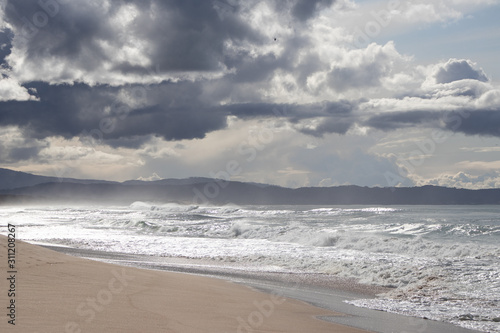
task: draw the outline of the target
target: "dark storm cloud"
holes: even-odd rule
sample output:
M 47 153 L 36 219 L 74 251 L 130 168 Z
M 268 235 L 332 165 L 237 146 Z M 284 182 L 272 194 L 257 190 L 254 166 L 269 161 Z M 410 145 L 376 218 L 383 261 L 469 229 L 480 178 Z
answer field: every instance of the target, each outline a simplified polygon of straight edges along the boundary
M 70 85 L 52 85 L 41 82 L 28 83 L 25 87 L 36 89 L 38 101 L 14 101 L 0 102 L 0 125 L 5 126 L 13 125 L 21 128 L 26 137 L 40 139 L 56 136 L 67 138 L 92 136 L 111 146 L 137 148 L 147 142 L 151 136 L 157 136 L 169 140 L 177 140 L 203 138 L 207 133 L 227 127 L 226 119 L 229 114 L 243 119 L 255 117 L 277 117 L 298 125 L 301 120 L 319 117 L 324 118 L 317 129 L 302 130 L 307 134 L 319 136 L 325 133 L 344 133 L 354 122 L 350 115 L 356 104 L 346 101 L 316 103 L 303 105 L 293 104 L 250 103 L 220 106 L 215 102 L 211 104 L 202 98 L 204 82 L 180 82 L 167 82 L 149 86 L 133 85 L 121 87 L 113 87 L 105 85 L 90 86 L 81 83 Z M 122 100 L 117 98 L 122 95 Z
M 113 137 L 127 137 L 131 135 L 145 135 L 154 134 L 162 137 L 167 140 L 198 139 L 205 137 L 206 133 L 226 127 L 226 115 L 221 112 L 214 111 L 209 108 L 200 108 L 187 106 L 177 107 L 170 107 L 163 105 L 156 105 L 150 107 L 134 110 L 122 121 L 116 120 L 116 130 L 113 131 Z
M 7 160 L 16 161 L 21 161 L 28 160 L 33 157 L 36 157 L 42 148 L 43 147 L 35 146 L 34 147 L 30 147 L 12 148 L 9 153 Z
M 5 29 L 5 30 L 0 31 L 0 68 L 5 67 L 6 67 L 5 58 L 7 56 L 11 53 L 12 44 L 12 40 L 14 36 L 13 32 L 9 29 Z
M 151 1 L 163 12 L 158 15 L 153 24 L 149 15 L 143 15 L 137 23 L 141 28 L 137 34 L 155 42 L 151 61 L 162 69 L 176 71 L 196 71 L 215 70 L 219 69 L 219 63 L 224 61 L 224 44 L 226 40 L 231 40 L 236 43 L 247 41 L 258 44 L 264 42 L 262 36 L 236 15 L 239 9 L 237 5 L 232 5 L 223 1 L 172 0 L 168 1 Z M 222 14 L 217 6 L 225 4 L 235 12 L 232 12 L 228 9 Z
M 27 54 L 29 58 L 34 60 L 50 56 L 57 57 L 65 59 L 71 57 L 74 63 L 78 61 L 79 65 L 87 69 L 94 67 L 101 61 L 108 60 L 98 41 L 109 40 L 113 38 L 113 28 L 107 19 L 107 14 L 102 6 L 88 3 L 82 5 L 77 2 L 50 2 L 55 5 L 43 8 L 37 0 L 8 0 L 5 11 L 5 20 L 15 27 L 21 42 L 27 46 Z
M 370 117 L 364 124 L 365 126 L 386 131 L 425 125 L 429 125 L 436 124 L 443 116 L 443 114 L 439 112 L 425 111 L 410 111 L 406 112 L 394 112 L 377 115 Z
M 40 100 L 39 102 L 33 101 L 22 102 L 18 101 L 11 101 L 0 103 L 0 123 L 3 125 L 13 125 L 21 127 L 30 137 L 41 139 L 51 136 L 61 136 L 67 138 L 71 138 L 78 135 L 84 129 L 95 125 L 99 112 L 106 105 L 110 105 L 112 101 L 111 97 L 107 97 L 102 91 L 98 91 L 83 84 L 52 86 L 45 83 L 38 82 L 25 85 L 28 87 L 37 89 Z
M 42 149 L 47 147 L 47 144 L 38 141 L 34 139 L 16 137 L 14 141 L 4 140 L 0 141 L 0 161 L 7 163 L 16 163 L 16 162 L 29 160 L 38 156 L 39 153 Z M 0 127 L 0 135 L 6 133 L 2 133 L 2 129 Z
M 482 70 L 478 70 L 473 68 L 470 61 L 464 60 L 460 60 L 452 59 L 439 69 L 435 76 L 436 82 L 441 84 L 448 83 L 465 79 L 469 79 L 476 80 L 484 82 L 488 82 L 488 79 Z
M 284 104 L 262 103 L 256 103 L 236 104 L 224 106 L 222 108 L 232 115 L 234 115 L 240 118 L 262 117 L 264 116 L 285 118 L 295 123 L 303 119 L 307 119 L 319 117 L 338 116 L 345 116 L 350 114 L 357 104 L 356 102 L 346 101 L 342 101 L 334 102 L 326 101 L 321 103 L 301 104 Z
M 98 133 L 104 141 L 109 140 L 111 145 L 138 146 L 141 142 L 141 136 L 155 135 L 171 140 L 203 138 L 208 132 L 226 127 L 226 114 L 203 105 L 196 97 L 197 84 L 192 82 L 172 84 L 166 83 L 146 89 L 137 85 L 138 90 L 150 95 L 145 106 L 130 106 L 116 99 L 119 88 L 106 86 L 90 87 L 84 84 L 64 85 L 55 86 L 37 82 L 26 86 L 37 89 L 40 102 L 29 101 L 25 102 L 12 101 L 0 103 L 0 122 L 3 126 L 12 125 L 20 127 L 28 137 L 40 139 L 53 136 L 61 136 L 67 139 L 84 135 L 84 133 Z M 128 90 L 133 91 L 136 86 L 131 86 Z M 169 95 L 176 98 L 169 99 Z
M 295 71 L 294 64 L 297 60 L 298 51 L 303 49 L 310 45 L 309 39 L 299 36 L 294 36 L 283 42 L 284 50 L 279 56 L 274 53 L 268 53 L 256 56 L 249 54 L 249 52 L 239 52 L 235 54 L 226 55 L 224 62 L 229 69 L 234 69 L 236 72 L 226 75 L 226 79 L 234 83 L 250 83 L 263 82 L 274 75 L 278 69 L 293 73 Z M 312 72 L 306 73 L 307 67 L 313 69 L 322 65 L 318 57 L 313 58 L 309 57 L 301 62 L 296 74 L 306 76 Z M 314 65 L 309 63 L 313 61 L 319 61 Z
M 43 27 L 38 28 L 34 19 L 42 10 L 37 0 L 8 0 L 5 20 L 15 26 L 17 31 L 27 37 L 28 56 L 33 59 L 49 56 L 63 58 L 71 58 L 74 65 L 89 70 L 97 68 L 105 61 L 113 61 L 114 54 L 109 54 L 102 48 L 103 42 L 113 46 L 118 50 L 133 37 L 147 44 L 149 61 L 163 71 L 209 71 L 218 70 L 224 59 L 224 44 L 227 39 L 236 42 L 248 41 L 259 44 L 263 38 L 236 14 L 239 8 L 220 1 L 174 0 L 161 1 L 157 0 L 133 1 L 112 0 L 110 8 L 104 8 L 103 4 L 87 2 L 65 2 L 53 10 L 53 17 L 49 17 Z M 118 25 L 114 25 L 110 19 L 120 8 L 128 3 L 141 8 L 133 22 L 124 32 Z M 125 73 L 135 73 L 144 70 L 139 66 L 125 62 L 114 65 L 115 70 Z M 221 15 L 217 10 L 216 4 L 223 4 L 235 12 Z
M 332 5 L 334 1 L 332 0 L 297 0 L 292 9 L 292 15 L 296 18 L 301 21 L 305 21 L 315 16 L 318 11 L 322 9 L 326 8 Z
M 386 113 L 370 117 L 363 125 L 380 130 L 387 131 L 405 128 L 425 127 L 428 128 L 437 128 L 457 133 L 462 133 L 468 135 L 475 135 L 500 137 L 500 109 L 494 110 L 470 110 L 465 109 L 454 111 L 419 111 L 397 112 Z
M 311 136 L 319 137 L 329 133 L 345 134 L 352 126 L 357 119 L 352 115 L 352 111 L 357 107 L 357 102 L 345 101 L 339 101 L 337 102 L 328 102 L 309 104 L 277 104 L 255 103 L 242 104 L 226 106 L 224 108 L 233 115 L 243 118 L 262 117 L 276 117 L 285 119 L 289 122 L 296 125 L 298 131 Z M 300 126 L 300 121 L 314 118 L 319 118 L 317 126 L 312 128 Z
M 477 110 L 465 113 L 454 112 L 448 115 L 449 118 L 453 117 L 456 121 L 450 121 L 446 123 L 446 128 L 453 131 L 458 131 L 468 135 L 476 135 L 500 137 L 500 109 L 495 110 Z

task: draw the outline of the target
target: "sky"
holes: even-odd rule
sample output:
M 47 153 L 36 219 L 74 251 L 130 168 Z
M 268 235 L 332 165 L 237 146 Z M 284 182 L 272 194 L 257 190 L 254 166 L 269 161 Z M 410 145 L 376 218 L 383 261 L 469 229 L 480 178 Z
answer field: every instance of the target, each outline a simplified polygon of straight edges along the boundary
M 500 20 L 500 0 L 354 0 L 141 0 L 78 1 L 74 0 L 0 0 L 0 167 L 49 176 L 114 180 L 208 177 L 274 184 L 287 187 L 352 185 L 369 186 L 411 186 L 434 185 L 474 189 L 500 187 Z

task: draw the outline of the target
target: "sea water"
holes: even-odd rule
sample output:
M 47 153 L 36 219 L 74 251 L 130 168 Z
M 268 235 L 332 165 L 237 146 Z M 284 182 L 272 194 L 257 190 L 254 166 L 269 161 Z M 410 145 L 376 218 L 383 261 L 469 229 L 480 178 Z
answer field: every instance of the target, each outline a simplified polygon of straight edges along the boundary
M 67 246 L 77 248 L 161 257 L 196 259 L 208 265 L 219 265 L 256 272 L 317 273 L 334 277 L 354 279 L 364 284 L 390 287 L 389 291 L 377 298 L 351 301 L 353 305 L 453 323 L 468 328 L 489 332 L 500 332 L 500 225 L 500 206 L 408 206 L 378 207 L 354 206 L 338 207 L 286 206 L 212 207 L 136 202 L 128 206 L 112 206 L 0 207 L 0 225 L 14 224 L 17 228 L 17 237 L 24 241 Z M 1 228 L 0 233 L 6 234 L 6 228 Z

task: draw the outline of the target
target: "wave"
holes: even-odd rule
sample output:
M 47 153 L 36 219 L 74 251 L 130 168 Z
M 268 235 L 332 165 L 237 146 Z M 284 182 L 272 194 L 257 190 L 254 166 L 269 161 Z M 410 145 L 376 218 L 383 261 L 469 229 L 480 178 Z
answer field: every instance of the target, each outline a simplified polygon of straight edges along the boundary
M 199 208 L 199 206 L 193 205 L 184 205 L 172 203 L 160 204 L 145 202 L 137 201 L 131 204 L 130 204 L 129 208 L 136 210 L 149 210 L 153 211 L 157 210 L 175 212 L 187 212 L 195 210 Z
M 496 246 L 483 246 L 475 244 L 462 244 L 454 242 L 446 242 L 441 239 L 437 241 L 425 238 L 419 234 L 428 233 L 438 227 L 427 228 L 423 225 L 404 225 L 394 229 L 389 228 L 387 233 L 375 232 L 351 231 L 349 226 L 316 230 L 305 225 L 275 225 L 251 223 L 244 220 L 234 222 L 231 227 L 231 235 L 236 238 L 255 239 L 264 239 L 277 242 L 286 242 L 323 247 L 333 247 L 340 249 L 374 253 L 402 254 L 414 257 L 446 258 L 450 257 L 455 258 L 471 256 L 479 257 L 500 256 L 500 249 Z

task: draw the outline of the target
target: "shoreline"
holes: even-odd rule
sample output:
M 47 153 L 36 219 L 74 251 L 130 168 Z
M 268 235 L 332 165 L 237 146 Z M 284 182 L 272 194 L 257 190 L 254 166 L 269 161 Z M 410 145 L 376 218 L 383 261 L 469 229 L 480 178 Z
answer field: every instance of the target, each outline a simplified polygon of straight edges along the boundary
M 325 321 L 318 318 L 344 316 L 344 314 L 316 307 L 301 301 L 285 297 L 279 293 L 265 293 L 221 279 L 178 273 L 121 266 L 67 255 L 35 245 L 16 240 L 16 266 L 15 325 L 8 324 L 6 316 L 0 323 L 1 331 L 44 332 L 199 332 L 322 332 L 365 333 L 368 331 Z M 7 271 L 7 238 L 0 234 L 0 266 L 5 275 Z M 1 294 L 9 288 L 7 279 L 1 279 L 0 288 Z M 0 301 L 6 305 L 9 300 L 3 295 Z
M 365 298 L 375 298 L 377 294 L 387 291 L 388 288 L 364 285 L 351 280 L 334 279 L 330 276 L 319 274 L 271 273 L 256 272 L 213 266 L 207 267 L 202 260 L 165 258 L 129 254 L 105 252 L 93 250 L 86 250 L 50 245 L 45 245 L 45 247 L 74 256 L 87 258 L 104 262 L 153 270 L 165 271 L 226 280 L 269 294 L 278 294 L 307 303 L 319 308 L 343 314 L 342 316 L 318 316 L 323 320 L 372 332 L 394 332 L 394 330 L 410 333 L 419 333 L 426 331 L 445 333 L 471 333 L 480 331 L 470 330 L 447 323 L 358 307 L 346 303 L 343 301 Z

